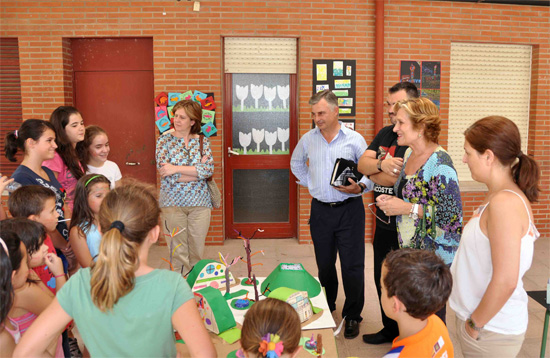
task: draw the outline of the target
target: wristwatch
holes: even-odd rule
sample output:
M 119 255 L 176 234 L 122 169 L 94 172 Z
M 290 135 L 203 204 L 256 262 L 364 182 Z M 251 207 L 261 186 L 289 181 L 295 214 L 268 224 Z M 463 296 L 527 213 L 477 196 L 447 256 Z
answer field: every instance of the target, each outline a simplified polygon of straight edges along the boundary
M 365 191 L 366 187 L 367 186 L 363 183 L 359 182 L 358 184 L 361 188 L 361 192 L 360 192 L 361 194 Z
M 382 169 L 382 165 L 381 167 L 383 159 L 384 158 L 380 158 L 377 163 L 377 168 L 379 172 L 380 172 L 384 171 Z
M 472 329 L 478 332 L 481 332 L 483 328 L 484 327 L 480 327 L 476 326 L 475 322 L 473 321 L 471 317 L 469 318 L 468 318 L 466 322 L 467 322 L 468 326 Z
M 409 213 L 409 218 L 413 218 L 411 219 L 416 220 L 418 219 L 419 205 L 420 204 L 415 203 L 411 208 L 410 212 Z

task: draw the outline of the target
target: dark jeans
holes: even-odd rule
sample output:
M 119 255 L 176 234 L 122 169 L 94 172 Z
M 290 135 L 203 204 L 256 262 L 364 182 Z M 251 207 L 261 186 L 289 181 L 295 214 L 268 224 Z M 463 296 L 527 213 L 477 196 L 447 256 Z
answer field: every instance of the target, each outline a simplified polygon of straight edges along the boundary
M 312 200 L 310 222 L 310 230 L 315 252 L 320 283 L 325 288 L 328 304 L 331 311 L 336 309 L 336 301 L 338 290 L 338 281 L 336 267 L 336 256 L 339 252 L 344 290 L 346 298 L 342 312 L 342 316 L 349 320 L 362 321 L 361 313 L 364 305 L 364 274 L 365 246 L 364 242 L 365 232 L 365 211 L 362 199 L 358 198 L 348 202 L 341 206 L 333 207 L 323 204 L 314 199 Z
M 399 249 L 397 232 L 377 226 L 375 232 L 373 243 L 374 271 L 374 279 L 378 295 L 383 326 L 384 326 L 382 331 L 385 336 L 393 339 L 399 335 L 398 325 L 395 321 L 385 315 L 382 306 L 380 302 L 381 292 L 380 280 L 381 276 L 381 270 L 382 264 L 386 256 L 390 251 Z

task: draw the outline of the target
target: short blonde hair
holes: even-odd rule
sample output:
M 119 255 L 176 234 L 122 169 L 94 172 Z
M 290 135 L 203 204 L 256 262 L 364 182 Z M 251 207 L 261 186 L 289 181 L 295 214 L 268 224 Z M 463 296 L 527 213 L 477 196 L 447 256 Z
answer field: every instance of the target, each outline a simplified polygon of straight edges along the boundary
M 396 102 L 395 109 L 396 114 L 402 108 L 408 115 L 413 125 L 414 129 L 424 128 L 424 135 L 427 140 L 438 144 L 438 138 L 441 131 L 441 121 L 438 108 L 432 101 L 423 97 L 418 98 L 414 98 Z

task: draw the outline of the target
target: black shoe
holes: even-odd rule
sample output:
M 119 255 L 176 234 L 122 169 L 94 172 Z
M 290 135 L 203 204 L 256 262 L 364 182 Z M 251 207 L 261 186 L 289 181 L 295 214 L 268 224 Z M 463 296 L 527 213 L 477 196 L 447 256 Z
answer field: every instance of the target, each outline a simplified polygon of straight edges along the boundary
M 367 334 L 363 335 L 363 341 L 368 344 L 378 345 L 381 344 L 386 343 L 390 343 L 392 342 L 394 338 L 389 337 L 385 335 L 384 334 L 382 330 L 378 332 L 373 334 Z
M 347 339 L 351 339 L 356 338 L 359 334 L 359 322 L 355 320 L 346 320 L 345 326 L 344 337 Z

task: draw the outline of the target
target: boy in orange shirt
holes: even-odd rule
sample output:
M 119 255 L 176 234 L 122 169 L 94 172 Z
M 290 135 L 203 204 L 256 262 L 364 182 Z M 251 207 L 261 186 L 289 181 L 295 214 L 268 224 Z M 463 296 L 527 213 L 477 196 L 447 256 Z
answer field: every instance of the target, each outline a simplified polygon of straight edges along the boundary
M 388 358 L 416 357 L 454 358 L 454 350 L 447 328 L 440 318 L 433 314 L 445 305 L 452 289 L 452 278 L 449 268 L 435 253 L 425 250 L 405 249 L 389 252 L 382 266 L 381 283 L 381 299 L 382 307 L 386 315 L 397 322 L 399 329 L 399 336 L 392 342 L 392 349 L 383 357 Z

